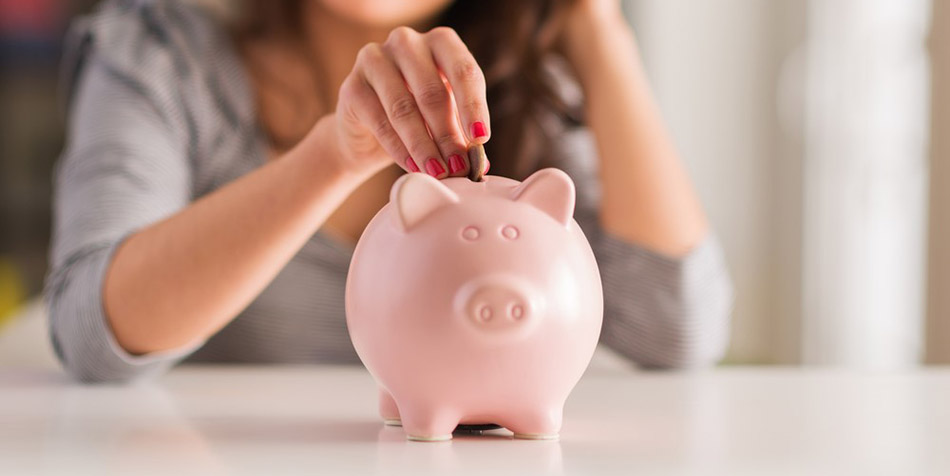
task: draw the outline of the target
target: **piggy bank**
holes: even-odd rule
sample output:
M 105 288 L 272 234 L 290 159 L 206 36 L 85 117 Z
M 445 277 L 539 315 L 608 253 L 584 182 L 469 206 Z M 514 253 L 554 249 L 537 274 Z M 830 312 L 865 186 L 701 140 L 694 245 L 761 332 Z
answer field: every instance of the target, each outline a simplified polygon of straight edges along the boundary
M 480 183 L 464 178 L 435 179 L 422 173 L 407 173 L 394 183 L 389 201 L 367 225 L 354 251 L 347 280 L 345 302 L 348 329 L 356 351 L 379 386 L 381 416 L 388 424 L 401 425 L 410 440 L 433 441 L 449 439 L 457 425 L 501 425 L 519 438 L 540 439 L 556 438 L 560 430 L 564 402 L 591 360 L 602 326 L 603 302 L 600 276 L 590 245 L 573 217 L 575 187 L 568 175 L 558 169 L 542 169 L 521 182 L 498 176 L 486 176 Z

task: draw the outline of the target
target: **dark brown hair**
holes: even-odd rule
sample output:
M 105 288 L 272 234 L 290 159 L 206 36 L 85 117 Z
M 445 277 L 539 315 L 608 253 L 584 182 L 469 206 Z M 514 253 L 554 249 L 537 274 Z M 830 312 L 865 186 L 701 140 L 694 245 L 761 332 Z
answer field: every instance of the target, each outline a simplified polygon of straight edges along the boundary
M 522 179 L 539 167 L 539 160 L 550 152 L 547 146 L 550 127 L 541 126 L 553 117 L 561 124 L 568 125 L 580 123 L 580 114 L 577 107 L 566 104 L 558 93 L 545 66 L 545 61 L 554 50 L 563 17 L 572 0 L 455 0 L 440 16 L 436 25 L 454 28 L 466 44 L 485 73 L 492 128 L 492 139 L 486 146 L 492 167 L 492 173 Z M 283 34 L 299 34 L 302 30 L 300 10 L 302 0 L 251 1 L 249 8 L 235 30 L 239 41 L 281 28 Z M 293 145 L 309 130 L 309 126 L 288 137 L 279 137 L 264 121 L 262 125 L 272 142 L 279 147 Z M 311 111 L 300 114 L 314 122 L 319 116 Z M 259 80 L 280 82 L 279 78 L 270 76 Z

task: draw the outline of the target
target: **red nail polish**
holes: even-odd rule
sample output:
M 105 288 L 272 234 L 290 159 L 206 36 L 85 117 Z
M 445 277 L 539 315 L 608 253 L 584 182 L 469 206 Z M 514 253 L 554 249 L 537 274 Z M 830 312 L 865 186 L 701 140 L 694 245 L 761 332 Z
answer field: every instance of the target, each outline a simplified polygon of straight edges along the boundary
M 472 134 L 474 138 L 479 138 L 487 136 L 487 129 L 484 123 L 479 121 L 473 123 L 471 127 L 472 129 Z
M 416 163 L 415 162 L 411 157 L 407 157 L 406 161 L 406 165 L 408 169 L 412 172 L 419 172 L 420 170 Z
M 425 163 L 425 167 L 428 174 L 436 178 L 444 173 L 445 171 L 444 167 L 434 158 L 428 158 Z
M 454 174 L 464 170 L 465 166 L 461 156 L 457 154 L 450 156 L 449 161 L 449 167 L 450 173 Z

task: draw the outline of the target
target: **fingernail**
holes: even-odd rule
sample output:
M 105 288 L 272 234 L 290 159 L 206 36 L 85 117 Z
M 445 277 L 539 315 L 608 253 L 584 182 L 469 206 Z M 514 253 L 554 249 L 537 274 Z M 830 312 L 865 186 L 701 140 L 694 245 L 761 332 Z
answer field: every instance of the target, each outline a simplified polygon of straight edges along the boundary
M 484 123 L 479 121 L 473 123 L 471 127 L 472 131 L 473 138 L 479 138 L 487 136 L 487 129 Z
M 457 154 L 450 156 L 448 165 L 449 167 L 450 173 L 454 174 L 464 170 L 465 166 L 461 156 Z
M 428 174 L 436 178 L 444 173 L 445 171 L 444 167 L 434 158 L 428 158 L 425 163 L 425 167 Z
M 485 165 L 483 175 L 488 173 L 488 172 L 490 168 L 490 162 L 487 160 L 485 160 Z
M 411 157 L 407 157 L 406 162 L 407 168 L 412 172 L 419 172 L 420 170 L 419 168 L 415 162 Z

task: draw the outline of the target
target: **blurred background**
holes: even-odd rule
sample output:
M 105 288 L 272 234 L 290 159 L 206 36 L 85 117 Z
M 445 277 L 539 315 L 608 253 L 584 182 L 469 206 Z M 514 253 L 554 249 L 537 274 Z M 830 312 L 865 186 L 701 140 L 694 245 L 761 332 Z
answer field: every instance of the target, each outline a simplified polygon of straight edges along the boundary
M 891 369 L 950 362 L 950 137 L 940 132 L 950 127 L 950 4 L 933 0 L 627 0 L 624 8 L 638 35 L 643 59 L 659 102 L 726 251 L 737 292 L 730 352 L 723 364 L 829 365 L 869 369 Z M 63 122 L 57 98 L 57 69 L 63 32 L 71 17 L 90 10 L 96 2 L 73 0 L 0 0 L 0 365 L 53 365 L 39 296 L 46 267 L 52 167 L 62 146 Z

